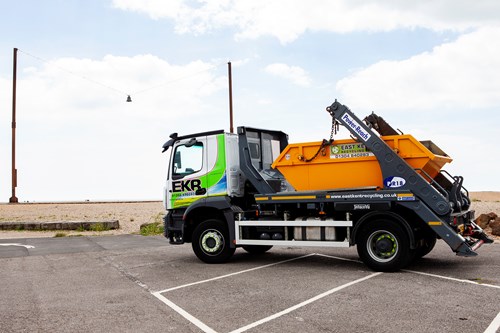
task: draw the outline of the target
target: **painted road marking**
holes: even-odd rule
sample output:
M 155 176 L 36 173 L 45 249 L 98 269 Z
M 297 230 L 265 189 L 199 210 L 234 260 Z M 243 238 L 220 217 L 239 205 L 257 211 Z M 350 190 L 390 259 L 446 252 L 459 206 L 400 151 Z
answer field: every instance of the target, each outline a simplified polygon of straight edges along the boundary
M 157 293 L 159 294 L 191 286 L 200 284 L 217 280 L 232 276 L 241 274 L 256 270 L 274 266 L 277 265 L 292 261 L 297 260 L 316 255 L 317 254 L 314 253 L 286 260 L 285 260 L 274 263 L 256 267 L 228 274 L 221 276 L 191 283 L 159 291 L 153 293 L 153 294 Z
M 484 332 L 485 333 L 495 333 L 499 330 L 500 326 L 500 311 L 492 322 Z
M 400 270 L 402 271 L 415 274 L 416 274 L 433 277 L 448 280 L 476 285 L 498 289 L 500 289 L 500 286 L 491 284 L 481 283 L 474 281 L 444 276 L 435 274 L 416 271 L 404 269 Z M 317 253 L 315 255 L 320 256 L 334 259 L 352 262 L 363 264 L 362 261 L 334 256 Z
M 35 248 L 36 247 L 31 245 L 27 245 L 16 243 L 0 243 L 0 246 L 12 246 L 25 247 L 27 249 Z
M 199 328 L 204 332 L 209 333 L 217 333 L 217 332 L 201 321 L 195 317 L 190 314 L 186 311 L 171 301 L 166 298 L 158 292 L 156 292 L 152 294 L 169 307 L 175 311 L 186 319 L 193 324 Z
M 249 272 L 274 266 L 308 257 L 318 255 L 343 260 L 352 260 L 348 259 L 340 258 L 314 253 L 310 254 L 261 266 L 256 267 L 220 276 L 175 287 L 150 293 L 166 305 L 204 332 L 209 333 L 217 333 L 216 331 L 191 314 L 186 311 L 161 294 L 171 291 L 221 279 Z M 327 291 L 289 308 L 272 315 L 250 324 L 233 331 L 230 333 L 240 333 L 280 317 L 291 312 L 332 294 L 343 289 L 371 278 L 379 275 L 383 273 L 378 272 L 347 283 Z
M 326 258 L 330 258 L 343 261 L 353 262 L 363 264 L 363 262 L 359 260 L 352 259 L 340 257 L 328 255 L 317 253 L 316 254 L 317 256 L 326 257 Z
M 306 255 L 302 256 L 240 271 L 208 279 L 186 284 L 180 286 L 174 287 L 151 293 L 155 297 L 204 332 L 209 333 L 218 333 L 216 331 L 171 301 L 161 294 L 171 291 L 221 279 L 253 271 L 278 265 L 312 256 L 319 256 L 339 260 L 364 264 L 358 260 L 316 253 Z M 384 273 L 378 272 L 347 283 L 327 291 L 291 307 L 247 325 L 232 331 L 229 333 L 241 333 L 273 320 L 321 299 L 343 289 L 353 285 L 367 280 Z M 462 283 L 467 283 L 480 286 L 500 289 L 500 286 L 488 284 L 484 284 L 472 281 L 434 274 L 404 269 L 403 272 L 422 275 Z M 484 333 L 496 333 L 500 327 L 500 314 L 499 312 Z
M 384 273 L 378 272 L 350 282 L 330 290 L 307 300 L 289 308 L 265 318 L 255 322 L 233 331 L 230 333 L 239 333 L 244 332 L 255 327 L 280 317 L 291 312 L 314 302 L 332 294 L 343 289 L 364 281 Z
M 175 311 L 187 320 L 199 328 L 204 332 L 209 333 L 217 333 L 217 332 L 201 321 L 168 299 L 161 294 L 167 292 L 200 284 L 217 280 L 241 274 L 252 271 L 269 267 L 304 258 L 315 255 L 314 253 L 306 255 L 266 265 L 256 267 L 220 276 L 208 279 L 186 284 L 179 286 L 155 292 L 150 293 L 169 307 Z
M 421 275 L 433 277 L 448 280 L 459 282 L 472 284 L 480 286 L 493 288 L 500 289 L 500 286 L 496 285 L 486 284 L 468 280 L 455 278 L 429 273 L 421 272 L 410 270 L 403 269 L 402 271 Z

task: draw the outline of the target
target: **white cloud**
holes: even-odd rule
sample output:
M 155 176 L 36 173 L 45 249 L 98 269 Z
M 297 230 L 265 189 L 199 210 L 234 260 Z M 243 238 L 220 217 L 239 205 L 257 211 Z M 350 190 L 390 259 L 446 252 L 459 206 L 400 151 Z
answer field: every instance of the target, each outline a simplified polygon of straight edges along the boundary
M 26 113 L 33 117 L 45 118 L 47 114 L 59 117 L 86 117 L 90 114 L 102 116 L 116 112 L 127 112 L 118 102 L 125 101 L 127 94 L 131 95 L 133 101 L 139 101 L 142 105 L 140 116 L 156 116 L 161 114 L 167 117 L 175 117 L 175 114 L 164 114 L 165 109 L 183 106 L 187 110 L 194 112 L 201 107 L 200 98 L 212 94 L 225 86 L 224 77 L 214 76 L 217 65 L 201 61 L 194 61 L 185 65 L 173 65 L 153 55 L 140 55 L 133 57 L 123 57 L 108 55 L 101 60 L 70 58 L 62 58 L 47 62 L 39 69 L 29 68 L 19 81 L 18 98 Z M 126 104 L 126 108 L 133 109 L 135 104 Z
M 373 107 L 397 110 L 428 110 L 462 108 L 482 108 L 500 105 L 500 46 L 496 41 L 500 39 L 500 28 L 484 28 L 461 36 L 456 41 L 435 47 L 431 52 L 423 53 L 401 61 L 382 61 L 360 70 L 341 80 L 337 84 L 337 91 L 341 93 L 341 98 L 349 103 L 354 107 L 366 108 Z
M 188 12 L 192 10 L 189 6 L 186 5 L 184 0 L 171 0 L 167 1 L 159 0 L 143 0 L 139 1 L 133 0 L 119 0 L 117 1 L 113 1 L 113 5 L 117 8 L 124 10 L 134 11 L 147 13 L 151 18 L 156 19 L 164 18 L 179 19 L 188 14 Z
M 284 79 L 289 80 L 294 84 L 301 86 L 308 86 L 311 84 L 311 80 L 308 74 L 305 70 L 300 67 L 296 66 L 290 66 L 286 64 L 278 63 L 274 63 L 266 66 L 265 71 L 275 76 L 284 78 Z
M 196 61 L 183 65 L 174 65 L 152 55 L 141 55 L 133 57 L 120 57 L 108 55 L 99 60 L 68 58 L 57 59 L 26 70 L 19 68 L 17 96 L 17 142 L 18 196 L 21 201 L 59 200 L 140 199 L 160 199 L 164 177 L 166 156 L 161 154 L 161 146 L 171 132 L 188 133 L 224 127 L 221 123 L 226 124 L 226 108 L 220 111 L 227 103 L 226 93 L 227 79 L 225 70 L 214 67 L 212 63 Z M 2 132 L 0 136 L 0 160 L 10 161 L 10 133 Z M 9 128 L 10 114 L 2 113 L 0 117 L 1 128 Z M 10 91 L 12 82 L 5 78 L 0 78 L 1 91 Z M 11 196 L 7 184 L 0 189 L 0 195 L 4 200 Z M 10 168 L 1 168 L 0 179 L 10 179 Z M 10 100 L 3 99 L 0 103 L 0 109 L 10 110 Z M 132 96 L 133 103 L 125 103 L 128 92 Z
M 340 102 L 346 104 L 358 115 L 365 115 L 373 110 L 383 117 L 395 127 L 412 134 L 419 140 L 431 139 L 454 158 L 454 162 L 445 168 L 453 174 L 463 175 L 466 180 L 465 185 L 470 190 L 498 190 L 498 183 L 491 178 L 500 162 L 494 125 L 500 122 L 500 50 L 500 46 L 496 42 L 500 37 L 500 28 L 489 27 L 470 32 L 461 36 L 455 41 L 437 46 L 429 52 L 422 53 L 401 61 L 381 61 L 365 68 L 358 70 L 338 82 L 336 88 Z
M 170 19 L 174 21 L 176 32 L 200 34 L 223 27 L 233 27 L 237 29 L 236 38 L 257 38 L 263 36 L 274 36 L 284 43 L 291 42 L 307 31 L 325 31 L 341 33 L 357 31 L 388 31 L 400 28 L 423 28 L 439 31 L 448 30 L 461 31 L 486 25 L 499 25 L 500 19 L 497 14 L 500 10 L 500 2 L 493 0 L 472 2 L 468 1 L 444 0 L 402 1 L 395 0 L 383 1 L 370 0 L 366 1 L 346 0 L 335 1 L 325 0 L 295 0 L 279 1 L 257 0 L 250 1 L 242 0 L 201 0 L 194 3 L 187 0 L 164 1 L 160 0 L 114 0 L 113 5 L 119 9 L 144 13 L 155 19 Z

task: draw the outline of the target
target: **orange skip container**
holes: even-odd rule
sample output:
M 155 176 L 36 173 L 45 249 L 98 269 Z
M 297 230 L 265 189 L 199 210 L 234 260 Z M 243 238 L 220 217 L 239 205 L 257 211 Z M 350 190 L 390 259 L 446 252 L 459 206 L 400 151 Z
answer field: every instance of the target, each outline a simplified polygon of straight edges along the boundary
M 291 185 L 298 191 L 338 189 L 361 187 L 383 187 L 382 173 L 377 159 L 363 144 L 351 139 L 335 140 L 331 146 L 326 146 L 310 163 L 305 160 L 312 158 L 321 146 L 321 142 L 314 142 L 290 144 L 283 150 L 272 166 L 280 171 Z M 407 134 L 403 135 L 382 136 L 381 139 L 387 143 L 390 147 L 414 169 L 421 169 L 434 178 L 445 164 L 453 161 L 449 156 L 431 141 L 418 141 L 413 136 Z

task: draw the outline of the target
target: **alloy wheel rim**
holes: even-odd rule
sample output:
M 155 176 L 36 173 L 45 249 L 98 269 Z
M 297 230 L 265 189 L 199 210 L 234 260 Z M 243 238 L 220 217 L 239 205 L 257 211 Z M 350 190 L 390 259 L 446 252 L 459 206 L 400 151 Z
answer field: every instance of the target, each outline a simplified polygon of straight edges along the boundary
M 366 244 L 368 252 L 371 258 L 378 262 L 382 263 L 391 261 L 398 254 L 399 246 L 398 242 L 395 236 L 391 232 L 384 230 L 380 230 L 372 233 L 369 237 Z
M 224 246 L 224 237 L 219 231 L 211 229 L 204 232 L 204 233 L 200 241 L 201 248 L 206 254 L 211 256 L 219 254 L 223 250 Z

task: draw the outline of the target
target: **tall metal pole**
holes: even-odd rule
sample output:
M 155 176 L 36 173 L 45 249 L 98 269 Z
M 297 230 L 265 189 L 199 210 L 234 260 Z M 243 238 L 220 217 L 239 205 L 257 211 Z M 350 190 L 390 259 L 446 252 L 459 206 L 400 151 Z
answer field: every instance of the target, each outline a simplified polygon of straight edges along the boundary
M 229 90 L 229 109 L 230 115 L 229 113 L 230 119 L 230 133 L 234 133 L 233 122 L 233 110 L 232 91 L 232 79 L 231 62 L 228 62 L 228 70 Z
M 13 203 L 18 203 L 18 198 L 16 197 L 17 177 L 17 171 L 15 162 L 16 152 L 16 118 L 16 95 L 17 73 L 17 53 L 18 49 L 14 47 L 13 52 L 13 85 L 12 108 L 12 195 L 8 202 Z

